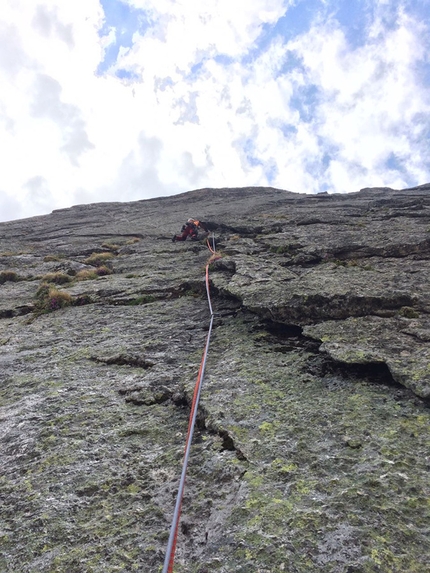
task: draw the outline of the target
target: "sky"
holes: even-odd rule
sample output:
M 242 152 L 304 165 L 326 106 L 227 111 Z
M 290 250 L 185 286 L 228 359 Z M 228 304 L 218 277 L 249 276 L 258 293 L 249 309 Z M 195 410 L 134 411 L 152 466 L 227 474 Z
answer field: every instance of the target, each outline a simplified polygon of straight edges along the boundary
M 368 187 L 384 186 L 401 189 L 430 182 L 430 0 L 173 0 L 10 0 L 1 0 L 0 27 L 0 221 L 29 217 L 78 204 L 106 201 L 132 201 L 208 187 L 270 186 L 302 193 L 345 193 Z

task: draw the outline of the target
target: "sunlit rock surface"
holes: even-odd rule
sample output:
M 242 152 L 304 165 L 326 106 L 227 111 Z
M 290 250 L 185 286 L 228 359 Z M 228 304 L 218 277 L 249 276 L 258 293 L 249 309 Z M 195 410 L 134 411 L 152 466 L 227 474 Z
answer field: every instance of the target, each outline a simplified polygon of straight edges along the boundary
M 430 463 L 430 184 L 409 190 L 369 189 L 350 195 L 303 195 L 267 188 L 200 190 L 172 197 L 129 203 L 109 203 L 74 207 L 27 220 L 0 223 L 0 413 L 1 473 L 0 570 L 10 573 L 159 572 L 163 562 L 180 472 L 192 394 L 209 323 L 203 271 L 210 254 L 204 242 L 172 243 L 171 238 L 190 215 L 209 222 L 222 258 L 209 265 L 215 320 L 185 494 L 175 566 L 176 572 L 408 573 L 429 571 Z

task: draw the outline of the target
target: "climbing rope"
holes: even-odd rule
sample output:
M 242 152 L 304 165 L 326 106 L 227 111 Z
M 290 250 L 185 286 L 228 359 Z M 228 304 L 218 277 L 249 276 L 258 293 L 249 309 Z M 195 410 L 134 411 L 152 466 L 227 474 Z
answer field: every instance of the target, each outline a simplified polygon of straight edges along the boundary
M 220 258 L 215 249 L 215 239 L 212 234 L 212 246 L 207 239 L 207 245 L 212 255 L 207 262 L 205 272 L 205 280 L 207 297 L 210 314 L 210 322 L 205 345 L 194 390 L 189 421 L 181 475 L 177 496 L 164 563 L 162 573 L 172 573 L 173 569 L 182 503 L 187 469 L 197 414 L 198 407 L 209 347 L 214 317 L 211 301 L 209 279 L 209 265 L 215 260 Z

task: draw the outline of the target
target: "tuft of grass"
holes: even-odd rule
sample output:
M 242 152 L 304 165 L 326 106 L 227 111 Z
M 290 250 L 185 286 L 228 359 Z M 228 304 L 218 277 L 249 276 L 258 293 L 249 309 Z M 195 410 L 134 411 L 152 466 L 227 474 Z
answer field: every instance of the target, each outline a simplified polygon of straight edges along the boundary
M 213 268 L 213 265 L 216 261 L 221 259 L 222 257 L 222 255 L 220 253 L 216 252 L 211 255 L 208 260 L 207 263 L 209 263 L 210 267 L 212 266 Z
M 6 282 L 16 282 L 20 280 L 19 277 L 16 272 L 12 271 L 4 271 L 0 272 L 0 284 L 4 284 Z
M 61 261 L 64 257 L 61 255 L 46 255 L 43 260 L 45 262 L 57 262 Z
M 0 256 L 3 257 L 11 257 L 18 256 L 26 254 L 28 254 L 32 251 L 30 250 L 26 251 L 22 250 L 20 251 L 5 251 L 0 253 Z
M 104 242 L 101 246 L 103 248 L 116 253 L 120 248 L 120 245 L 115 244 L 107 242 Z
M 95 270 L 84 269 L 77 272 L 74 278 L 78 281 L 91 280 L 97 279 L 98 277 L 96 270 Z
M 48 311 L 53 311 L 71 305 L 73 301 L 72 297 L 69 293 L 52 288 L 49 292 L 48 301 Z
M 109 275 L 113 273 L 112 269 L 105 265 L 103 265 L 93 269 L 83 269 L 77 272 L 74 279 L 78 281 L 90 280 L 94 280 L 101 276 L 105 276 Z
M 135 243 L 140 242 L 141 239 L 137 237 L 134 237 L 126 241 L 125 245 L 130 245 Z
M 88 258 L 84 260 L 84 264 L 85 264 L 97 267 L 103 266 L 107 261 L 111 260 L 115 256 L 113 253 L 109 252 L 103 252 L 101 253 L 92 253 Z
M 137 297 L 133 299 L 128 303 L 130 306 L 134 306 L 146 304 L 153 302 L 156 300 L 155 296 L 149 294 L 145 294 Z
M 96 268 L 95 272 L 97 276 L 104 276 L 109 275 L 113 273 L 112 269 L 105 265 L 103 265 Z
M 60 272 L 50 272 L 52 273 L 48 273 L 42 277 L 42 281 L 49 283 L 60 284 L 64 284 L 68 283 L 72 280 L 70 276 L 64 273 Z
M 49 283 L 42 283 L 36 294 L 36 304 L 35 306 L 36 314 L 41 314 L 55 311 L 73 304 L 73 297 L 67 292 L 58 290 Z

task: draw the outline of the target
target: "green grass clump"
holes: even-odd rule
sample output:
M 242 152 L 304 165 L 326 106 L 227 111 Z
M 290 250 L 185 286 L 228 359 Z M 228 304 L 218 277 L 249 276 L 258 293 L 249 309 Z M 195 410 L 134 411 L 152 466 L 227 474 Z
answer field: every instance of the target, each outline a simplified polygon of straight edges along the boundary
M 116 253 L 120 248 L 120 245 L 107 242 L 105 242 L 102 244 L 102 248 L 103 248 Z
M 146 304 L 153 302 L 156 300 L 155 296 L 149 294 L 145 294 L 145 295 L 138 296 L 137 298 L 131 300 L 128 304 L 132 306 L 134 306 Z
M 57 262 L 61 261 L 64 257 L 61 255 L 46 255 L 43 260 L 45 262 Z
M 19 281 L 19 277 L 16 272 L 12 271 L 4 271 L 0 272 L 0 284 L 4 284 L 6 282 L 15 282 Z
M 73 297 L 67 292 L 58 290 L 49 283 L 42 283 L 36 294 L 36 303 L 35 308 L 36 314 L 41 314 L 55 311 L 73 304 Z
M 78 281 L 91 280 L 97 279 L 98 277 L 96 270 L 83 269 L 79 271 L 75 275 L 74 279 Z
M 84 260 L 84 264 L 85 264 L 97 267 L 103 266 L 104 264 L 115 256 L 113 253 L 109 252 L 104 252 L 100 253 L 92 253 L 88 258 Z
M 97 276 L 104 276 L 109 275 L 113 273 L 112 269 L 105 265 L 103 265 L 96 268 L 95 272 Z
M 100 277 L 109 275 L 113 273 L 112 269 L 105 265 L 101 265 L 94 269 L 83 269 L 77 272 L 74 279 L 78 281 L 90 280 L 94 280 Z
M 60 272 L 50 272 L 52 273 L 48 273 L 42 277 L 43 282 L 58 284 L 65 284 L 70 282 L 72 278 L 68 275 L 64 273 Z

